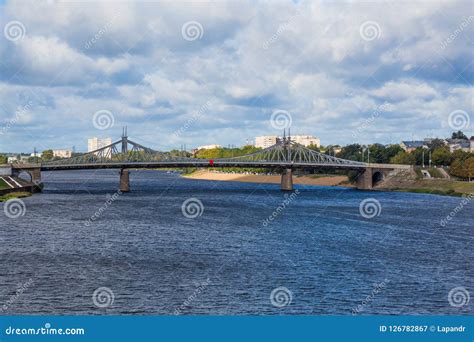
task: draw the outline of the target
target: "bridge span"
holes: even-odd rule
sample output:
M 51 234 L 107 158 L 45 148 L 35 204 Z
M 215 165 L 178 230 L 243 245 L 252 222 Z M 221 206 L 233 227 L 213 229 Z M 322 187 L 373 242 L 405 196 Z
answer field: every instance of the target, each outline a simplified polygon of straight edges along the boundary
M 315 169 L 337 169 L 354 170 L 358 172 L 357 189 L 371 190 L 376 183 L 398 172 L 413 168 L 408 165 L 382 164 L 366 163 L 338 158 L 317 152 L 291 141 L 290 137 L 284 137 L 280 142 L 266 149 L 247 155 L 230 158 L 208 159 L 191 158 L 166 152 L 157 151 L 134 142 L 124 134 L 121 139 L 97 150 L 69 158 L 34 164 L 11 164 L 2 166 L 11 170 L 11 175 L 16 176 L 23 172 L 27 172 L 30 176 L 33 183 L 41 185 L 41 171 L 85 170 L 90 169 L 120 169 L 120 191 L 125 192 L 130 191 L 129 170 L 134 169 L 179 168 L 210 168 L 221 167 L 244 168 L 262 168 L 276 170 L 282 173 L 281 182 L 281 190 L 293 191 L 293 170 L 298 169 L 310 170 Z

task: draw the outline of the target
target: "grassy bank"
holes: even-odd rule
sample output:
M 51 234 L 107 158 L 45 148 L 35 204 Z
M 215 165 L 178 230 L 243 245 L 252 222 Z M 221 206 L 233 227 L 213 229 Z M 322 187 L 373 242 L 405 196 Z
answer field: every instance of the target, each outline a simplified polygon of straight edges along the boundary
M 383 190 L 403 191 L 405 192 L 424 193 L 442 195 L 456 196 L 460 196 L 470 194 L 474 194 L 474 182 L 468 182 L 456 181 L 441 179 L 437 179 L 435 180 L 416 180 L 406 184 L 400 184 L 390 187 L 383 188 Z
M 15 198 L 22 198 L 31 196 L 31 193 L 27 192 L 14 192 L 5 195 L 1 195 L 0 198 L 0 202 L 8 201 L 9 200 Z
M 1 178 L 0 181 L 0 190 L 6 189 L 10 188 Z

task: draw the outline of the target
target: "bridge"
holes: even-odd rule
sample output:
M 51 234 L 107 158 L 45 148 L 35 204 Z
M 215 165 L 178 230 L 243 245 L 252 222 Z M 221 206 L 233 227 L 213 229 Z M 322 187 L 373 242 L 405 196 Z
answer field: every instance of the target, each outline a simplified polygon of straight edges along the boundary
M 32 164 L 12 164 L 3 166 L 11 169 L 11 175 L 16 176 L 23 172 L 27 172 L 30 176 L 33 183 L 41 185 L 41 171 L 81 170 L 90 169 L 120 169 L 120 191 L 125 192 L 130 191 L 129 169 L 181 168 L 212 168 L 221 167 L 244 168 L 261 168 L 278 170 L 282 173 L 281 180 L 281 190 L 293 191 L 293 170 L 298 169 L 312 170 L 311 169 L 353 170 L 358 171 L 357 188 L 368 190 L 372 189 L 376 183 L 397 172 L 412 168 L 408 165 L 376 164 L 342 159 L 312 150 L 291 140 L 291 136 L 285 137 L 272 146 L 251 154 L 230 158 L 208 159 L 192 158 L 188 157 L 182 152 L 176 153 L 157 151 L 130 140 L 124 130 L 121 139 L 111 144 L 91 152 L 68 158 Z

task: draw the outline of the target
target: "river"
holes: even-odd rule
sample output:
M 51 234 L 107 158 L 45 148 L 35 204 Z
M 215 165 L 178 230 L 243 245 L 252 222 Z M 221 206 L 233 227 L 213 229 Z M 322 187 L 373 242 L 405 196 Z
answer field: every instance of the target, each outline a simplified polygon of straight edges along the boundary
M 23 216 L 12 218 L 5 216 L 5 203 L 0 204 L 0 314 L 197 314 L 201 315 L 274 314 L 347 315 L 358 314 L 473 314 L 472 301 L 460 307 L 449 293 L 454 289 L 474 289 L 473 244 L 474 230 L 473 200 L 460 207 L 461 198 L 422 194 L 387 192 L 369 192 L 337 187 L 297 186 L 294 193 L 282 193 L 277 185 L 183 179 L 177 174 L 155 171 L 131 171 L 131 193 L 116 193 L 119 179 L 117 170 L 44 172 L 45 192 L 23 199 Z M 439 223 L 454 211 L 452 219 L 445 224 Z

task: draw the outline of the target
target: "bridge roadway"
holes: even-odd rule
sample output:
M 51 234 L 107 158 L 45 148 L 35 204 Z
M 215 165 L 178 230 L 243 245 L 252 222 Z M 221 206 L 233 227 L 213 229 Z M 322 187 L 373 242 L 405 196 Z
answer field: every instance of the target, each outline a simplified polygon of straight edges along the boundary
M 392 174 L 400 171 L 413 169 L 410 165 L 362 163 L 357 164 L 319 163 L 311 163 L 260 161 L 243 161 L 223 160 L 193 159 L 184 161 L 113 162 L 66 164 L 59 163 L 55 164 L 50 163 L 46 164 L 14 164 L 0 165 L 0 168 L 11 170 L 11 175 L 17 176 L 22 172 L 26 172 L 30 175 L 32 182 L 39 185 L 41 182 L 41 171 L 89 170 L 90 169 L 120 169 L 120 187 L 121 191 L 126 192 L 130 190 L 129 173 L 130 169 L 180 168 L 192 167 L 201 168 L 223 167 L 258 168 L 277 169 L 282 171 L 281 190 L 292 191 L 293 187 L 292 173 L 294 169 L 327 169 L 354 170 L 359 172 L 359 174 L 356 185 L 358 189 L 369 190 L 373 188 L 376 183 L 388 177 Z

